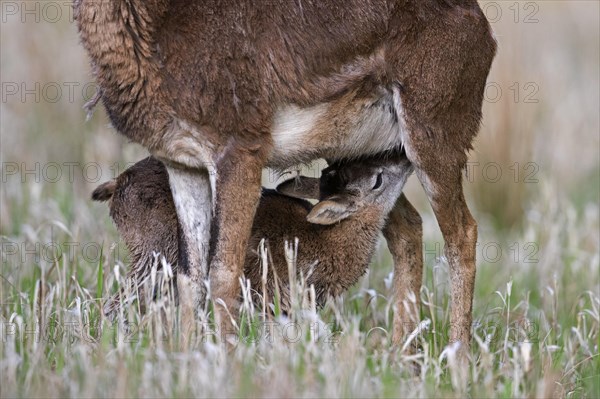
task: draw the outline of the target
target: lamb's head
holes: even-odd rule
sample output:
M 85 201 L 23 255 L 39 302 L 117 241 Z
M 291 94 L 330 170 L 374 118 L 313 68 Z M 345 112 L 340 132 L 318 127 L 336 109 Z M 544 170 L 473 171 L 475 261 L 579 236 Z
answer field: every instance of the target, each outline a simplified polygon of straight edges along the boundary
M 390 212 L 401 193 L 408 177 L 412 172 L 413 168 L 403 152 L 390 155 L 361 159 L 356 161 L 334 162 L 323 171 L 320 179 L 302 176 L 283 182 L 277 187 L 277 191 L 286 195 L 299 198 L 313 198 L 319 200 L 307 217 L 308 221 L 315 224 L 328 225 L 341 221 L 367 208 L 376 208 L 384 218 Z

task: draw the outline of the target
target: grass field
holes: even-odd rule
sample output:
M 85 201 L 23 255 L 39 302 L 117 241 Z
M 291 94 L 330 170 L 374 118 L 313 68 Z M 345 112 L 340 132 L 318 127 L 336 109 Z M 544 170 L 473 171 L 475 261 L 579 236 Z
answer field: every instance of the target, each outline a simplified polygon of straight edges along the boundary
M 489 79 L 482 128 L 465 175 L 466 196 L 479 224 L 473 339 L 468 373 L 462 376 L 447 337 L 449 322 L 447 263 L 442 255 L 443 240 L 424 195 L 413 176 L 405 191 L 424 217 L 425 276 L 420 296 L 422 325 L 410 345 L 418 345 L 417 355 L 391 345 L 391 258 L 383 242 L 366 277 L 340 300 L 316 312 L 310 304 L 310 290 L 298 283 L 296 310 L 287 317 L 262 318 L 262 310 L 246 304 L 238 348 L 231 350 L 214 343 L 210 334 L 199 334 L 184 351 L 175 325 L 177 313 L 166 300 L 150 303 L 148 313 L 142 316 L 135 305 L 123 309 L 130 326 L 101 317 L 102 303 L 124 283 L 128 256 L 109 218 L 106 205 L 90 202 L 91 190 L 145 155 L 145 151 L 114 133 L 100 107 L 87 123 L 82 106 L 95 90 L 66 2 L 1 2 L 0 38 L 2 98 L 0 114 L 2 173 L 0 223 L 2 262 L 0 273 L 0 397 L 324 397 L 600 397 L 600 166 L 599 151 L 600 59 L 599 2 L 585 1 L 521 2 L 481 2 L 496 33 L 500 50 Z M 265 184 L 274 184 L 266 173 Z

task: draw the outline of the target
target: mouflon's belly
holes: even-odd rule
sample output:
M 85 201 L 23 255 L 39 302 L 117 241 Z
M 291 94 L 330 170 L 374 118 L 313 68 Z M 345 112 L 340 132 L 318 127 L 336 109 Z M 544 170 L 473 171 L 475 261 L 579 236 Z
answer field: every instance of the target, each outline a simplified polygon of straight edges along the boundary
M 399 86 L 393 85 L 389 87 L 379 87 L 367 94 L 356 92 L 351 92 L 334 101 L 303 108 L 293 105 L 280 106 L 275 114 L 271 130 L 274 146 L 269 162 L 270 167 L 281 169 L 322 158 L 333 160 L 340 159 L 350 159 L 373 154 L 400 147 L 406 130 Z

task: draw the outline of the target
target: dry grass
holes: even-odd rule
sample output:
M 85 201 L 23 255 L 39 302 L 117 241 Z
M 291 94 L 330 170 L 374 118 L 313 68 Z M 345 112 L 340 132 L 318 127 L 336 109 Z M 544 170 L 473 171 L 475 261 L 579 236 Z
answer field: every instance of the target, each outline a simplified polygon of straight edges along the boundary
M 472 358 L 465 383 L 453 365 L 453 351 L 447 349 L 448 307 L 447 264 L 441 255 L 442 243 L 437 225 L 415 180 L 406 191 L 424 216 L 426 275 L 421 295 L 423 328 L 413 341 L 421 348 L 416 357 L 390 350 L 391 313 L 389 285 L 392 259 L 382 246 L 367 277 L 341 300 L 320 311 L 310 310 L 310 293 L 300 286 L 296 297 L 307 309 L 264 322 L 260 308 L 248 309 L 240 333 L 243 342 L 231 353 L 201 333 L 188 350 L 181 351 L 175 323 L 177 312 L 166 301 L 149 304 L 151 311 L 142 316 L 134 305 L 123 311 L 130 323 L 129 329 L 101 318 L 102 301 L 122 285 L 128 258 L 102 204 L 92 204 L 88 198 L 94 186 L 143 156 L 144 151 L 113 133 L 100 109 L 88 123 L 84 123 L 82 86 L 89 80 L 87 63 L 64 5 L 61 19 L 53 24 L 48 2 L 26 2 L 39 5 L 40 23 L 29 14 L 23 24 L 23 3 L 1 2 L 0 29 L 2 100 L 0 112 L 2 172 L 0 227 L 2 258 L 0 293 L 0 397 L 251 396 L 458 397 L 600 397 L 600 241 L 598 132 L 599 128 L 599 3 L 586 1 L 512 2 L 482 2 L 491 18 L 499 8 L 503 16 L 493 24 L 499 43 L 499 54 L 492 71 L 482 130 L 472 157 L 472 181 L 465 183 L 467 194 L 480 225 Z M 32 93 L 22 96 L 22 84 L 34 89 L 39 82 L 39 102 Z M 53 103 L 52 82 L 62 88 L 62 96 Z M 421 374 L 411 374 L 411 360 L 421 364 Z M 76 82 L 73 99 L 68 97 L 68 82 Z M 265 325 L 273 331 L 272 339 L 265 335 Z M 496 101 L 494 88 L 503 90 Z M 19 93 L 9 95 L 16 83 Z M 10 4 L 20 7 L 14 15 Z M 58 164 L 62 175 L 55 179 Z M 497 169 L 503 174 L 494 182 Z

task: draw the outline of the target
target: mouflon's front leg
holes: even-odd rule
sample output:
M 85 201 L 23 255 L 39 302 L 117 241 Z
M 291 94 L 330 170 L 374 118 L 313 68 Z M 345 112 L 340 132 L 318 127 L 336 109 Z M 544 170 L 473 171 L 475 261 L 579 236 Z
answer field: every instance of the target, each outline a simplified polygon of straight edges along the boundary
M 183 347 L 186 348 L 195 328 L 199 313 L 204 307 L 206 296 L 206 282 L 208 278 L 208 254 L 212 213 L 212 199 L 211 186 L 208 169 L 199 168 L 187 168 L 180 165 L 175 166 L 168 164 L 169 183 L 178 217 L 178 255 L 177 290 L 180 309 L 180 322 L 182 342 Z
M 227 338 L 236 337 L 238 333 L 234 325 L 238 315 L 241 287 L 240 283 L 248 243 L 256 209 L 260 198 L 262 169 L 265 165 L 264 147 L 233 144 L 229 144 L 216 163 L 216 194 L 213 220 L 211 225 L 210 244 L 210 287 L 219 334 L 224 341 L 231 341 Z

